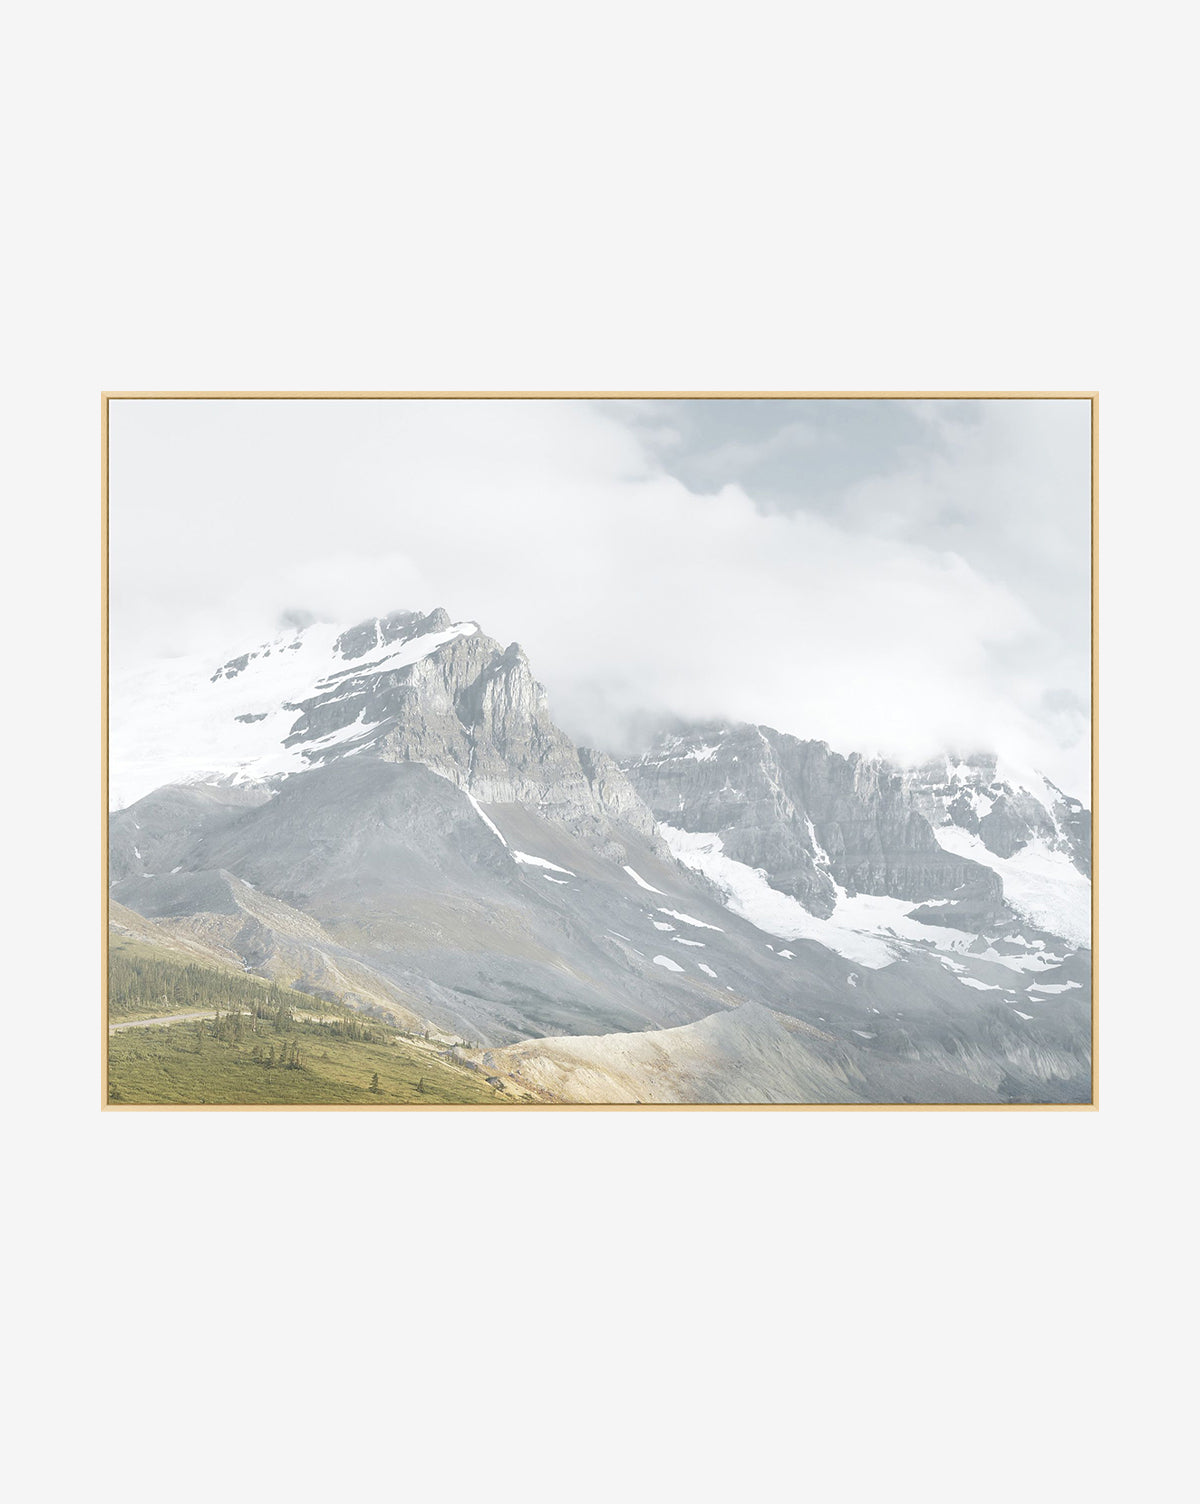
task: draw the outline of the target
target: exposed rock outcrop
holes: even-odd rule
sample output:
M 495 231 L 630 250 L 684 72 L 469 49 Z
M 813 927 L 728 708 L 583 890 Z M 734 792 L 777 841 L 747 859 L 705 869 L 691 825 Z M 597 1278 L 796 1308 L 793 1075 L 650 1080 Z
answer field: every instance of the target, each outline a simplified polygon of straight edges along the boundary
M 348 754 L 342 734 L 362 726 L 349 751 L 365 751 L 386 761 L 424 763 L 485 803 L 535 805 L 544 816 L 598 842 L 610 855 L 620 853 L 622 829 L 654 841 L 654 819 L 618 765 L 604 754 L 578 750 L 552 720 L 543 686 L 535 679 L 519 643 L 504 648 L 475 628 L 455 633 L 449 616 L 441 609 L 427 616 L 404 612 L 342 633 L 335 646 L 359 660 L 352 668 L 329 676 L 316 694 L 293 707 L 299 714 L 284 745 L 306 749 L 314 766 Z M 429 650 L 413 662 L 390 668 L 386 652 L 410 642 L 418 645 L 431 639 Z
M 1091 817 L 1084 805 L 1032 770 L 1022 775 L 1003 768 L 992 754 L 976 754 L 963 758 L 952 757 L 909 771 L 904 777 L 914 805 L 935 827 L 952 824 L 980 838 L 987 850 L 1002 858 L 1012 857 L 1036 841 L 1048 849 L 1065 853 L 1079 872 L 1091 877 Z
M 994 872 L 941 848 L 928 820 L 912 797 L 904 774 L 884 762 L 833 753 L 825 743 L 801 740 L 767 727 L 709 725 L 665 737 L 647 755 L 623 764 L 635 787 L 659 820 L 691 832 L 718 832 L 728 857 L 766 872 L 773 887 L 794 897 L 819 918 L 829 916 L 835 905 L 838 889 L 917 900 L 971 896 L 985 912 L 1000 905 L 1002 885 Z

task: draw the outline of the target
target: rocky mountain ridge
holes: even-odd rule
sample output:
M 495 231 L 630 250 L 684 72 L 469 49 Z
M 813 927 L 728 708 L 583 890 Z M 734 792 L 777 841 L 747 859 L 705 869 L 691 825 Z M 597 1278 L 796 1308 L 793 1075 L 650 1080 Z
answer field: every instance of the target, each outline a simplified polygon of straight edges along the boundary
M 935 828 L 952 825 L 978 837 L 987 850 L 1002 859 L 1011 858 L 1037 841 L 1050 850 L 1066 853 L 1076 870 L 1091 878 L 1091 811 L 1034 770 L 1010 770 L 993 754 L 975 754 L 965 758 L 951 755 L 944 760 L 905 771 L 905 784 L 915 804 Z
M 663 737 L 649 752 L 622 765 L 658 822 L 690 832 L 717 832 L 730 859 L 767 871 L 772 886 L 794 897 L 818 917 L 828 917 L 836 907 L 839 889 L 851 895 L 861 891 L 915 900 L 953 897 L 974 900 L 982 911 L 1000 908 L 1003 886 L 989 869 L 948 852 L 936 841 L 930 822 L 914 802 L 904 774 L 882 762 L 834 753 L 824 742 L 803 741 L 765 726 L 710 725 Z
M 646 753 L 622 762 L 632 784 L 647 802 L 675 854 L 685 861 L 698 852 L 763 873 L 772 890 L 793 898 L 817 918 L 828 919 L 847 898 L 866 893 L 923 902 L 923 922 L 1000 930 L 1013 921 L 1013 899 L 1021 916 L 1053 930 L 1058 914 L 1074 943 L 1086 943 L 1086 892 L 1090 871 L 1090 815 L 1082 804 L 1033 771 L 1017 774 L 990 756 L 954 758 L 912 769 L 832 750 L 823 742 L 805 741 L 766 726 L 710 723 L 664 732 Z
M 344 758 L 366 754 L 389 762 L 421 762 L 482 801 L 532 804 L 553 820 L 618 853 L 623 829 L 655 843 L 654 821 L 615 761 L 601 750 L 576 748 L 550 717 L 544 688 L 536 681 L 519 643 L 503 648 L 471 622 L 453 623 L 441 607 L 431 613 L 397 612 L 342 631 L 319 624 L 295 631 L 216 667 L 185 661 L 173 679 L 146 695 L 137 684 L 115 719 L 114 786 L 144 792 L 169 784 L 264 785 Z M 175 726 L 175 745 L 165 742 Z
M 996 767 L 906 772 L 759 726 L 684 727 L 623 767 L 603 753 L 577 748 L 556 725 L 524 653 L 440 612 L 401 612 L 344 630 L 313 626 L 219 665 L 191 665 L 149 704 L 160 722 L 194 747 L 150 741 L 138 778 L 181 769 L 111 816 L 111 891 L 123 923 L 148 926 L 173 945 L 207 947 L 229 964 L 459 1042 L 464 1059 L 551 1099 L 601 1100 L 608 1091 L 648 1100 L 1075 1100 L 1090 1087 L 1087 926 L 1060 903 L 1063 868 L 1086 891 L 1072 839 L 1080 818 L 1066 799 L 1026 810 L 1023 786 L 976 788 Z

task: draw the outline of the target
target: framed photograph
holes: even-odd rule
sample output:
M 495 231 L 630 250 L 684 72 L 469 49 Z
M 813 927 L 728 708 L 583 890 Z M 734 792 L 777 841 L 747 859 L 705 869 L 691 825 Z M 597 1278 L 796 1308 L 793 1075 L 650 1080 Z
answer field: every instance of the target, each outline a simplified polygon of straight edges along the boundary
M 103 1104 L 112 1109 L 1080 1109 L 1096 1105 L 1093 885 L 1095 393 L 111 393 L 103 399 L 106 661 Z

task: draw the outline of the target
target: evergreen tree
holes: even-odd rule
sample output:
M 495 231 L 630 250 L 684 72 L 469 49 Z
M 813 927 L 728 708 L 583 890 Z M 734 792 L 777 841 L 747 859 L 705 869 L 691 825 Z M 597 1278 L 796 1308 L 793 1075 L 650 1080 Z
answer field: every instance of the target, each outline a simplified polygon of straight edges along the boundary
M 373 1093 L 379 1094 L 380 1090 L 379 1077 L 378 1072 L 375 1072 L 372 1077 L 369 1090 Z
M 168 1013 L 189 1008 L 221 1009 L 223 1013 L 237 1010 L 240 1004 L 248 1006 L 258 1018 L 268 1017 L 281 1008 L 290 1012 L 291 996 L 287 990 L 250 976 L 228 973 L 211 966 L 165 958 L 142 957 L 115 946 L 109 954 L 109 999 L 112 1010 L 117 1013 L 149 1008 Z

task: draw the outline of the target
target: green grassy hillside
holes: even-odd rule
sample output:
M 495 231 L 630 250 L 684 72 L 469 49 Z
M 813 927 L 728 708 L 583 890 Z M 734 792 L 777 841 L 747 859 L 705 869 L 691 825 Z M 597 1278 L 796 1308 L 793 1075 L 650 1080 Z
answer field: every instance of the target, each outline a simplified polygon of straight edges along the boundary
M 391 1104 L 506 1103 L 514 1097 L 489 1085 L 482 1076 L 440 1055 L 441 1046 L 358 1014 L 347 1008 L 213 966 L 183 960 L 160 948 L 114 936 L 110 952 L 110 1015 L 109 1052 L 109 1101 L 118 1104 L 342 1104 L 384 1106 Z M 214 1014 L 164 1026 L 139 1020 L 190 1012 Z

